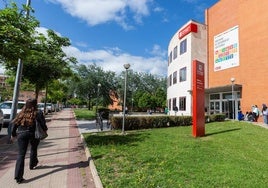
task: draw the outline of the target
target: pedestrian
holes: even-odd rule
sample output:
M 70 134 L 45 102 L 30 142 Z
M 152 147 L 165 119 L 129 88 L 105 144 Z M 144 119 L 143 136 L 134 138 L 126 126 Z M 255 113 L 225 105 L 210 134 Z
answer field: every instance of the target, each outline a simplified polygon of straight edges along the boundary
M 244 120 L 244 115 L 241 110 L 238 112 L 238 120 L 240 121 Z
M 259 119 L 260 112 L 257 105 L 254 105 L 253 108 L 252 114 L 253 113 L 254 122 L 258 122 L 258 117 Z
M 35 168 L 36 167 L 38 163 L 37 150 L 40 140 L 39 139 L 35 139 L 35 129 L 36 119 L 40 124 L 41 126 L 44 131 L 47 131 L 48 128 L 47 128 L 44 116 L 42 112 L 43 111 L 38 111 L 37 106 L 37 100 L 35 99 L 28 99 L 25 105 L 12 122 L 13 126 L 12 131 L 12 135 L 11 140 L 14 141 L 17 136 L 18 150 L 18 154 L 16 163 L 15 168 L 15 178 L 16 182 L 20 184 L 24 179 L 23 177 L 24 173 L 25 157 L 27 150 L 27 149 L 29 142 L 31 146 L 30 155 L 30 160 L 29 167 L 31 170 Z
M 247 116 L 248 121 L 253 122 L 254 120 L 253 113 L 251 112 L 249 112 L 248 117 Z
M 262 104 L 262 108 L 263 120 L 266 125 L 268 124 L 268 109 L 266 105 L 267 104 Z
M 249 115 L 249 112 L 247 111 L 244 118 L 244 121 L 249 121 L 249 117 L 248 119 Z

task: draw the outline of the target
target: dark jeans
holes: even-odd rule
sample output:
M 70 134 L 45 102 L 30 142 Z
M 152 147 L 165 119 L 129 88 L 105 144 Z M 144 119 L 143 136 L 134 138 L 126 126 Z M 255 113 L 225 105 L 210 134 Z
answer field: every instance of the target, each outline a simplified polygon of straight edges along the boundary
M 24 171 L 25 157 L 27 150 L 28 145 L 29 143 L 31 144 L 30 157 L 30 167 L 36 166 L 38 162 L 37 155 L 37 148 L 39 144 L 40 140 L 34 138 L 34 133 L 29 131 L 25 131 L 18 134 L 18 141 L 17 139 L 18 147 L 18 155 L 15 168 L 15 179 L 19 179 L 23 178 Z
M 251 113 L 253 114 L 254 122 L 258 122 L 259 114 L 258 116 L 255 112 Z

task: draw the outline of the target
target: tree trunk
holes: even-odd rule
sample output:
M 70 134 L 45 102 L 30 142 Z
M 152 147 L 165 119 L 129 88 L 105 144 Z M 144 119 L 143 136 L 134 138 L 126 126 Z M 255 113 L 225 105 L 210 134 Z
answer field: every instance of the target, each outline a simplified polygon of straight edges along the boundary
M 40 91 L 38 87 L 36 85 L 35 90 L 35 98 L 38 102 L 38 98 L 39 92 Z

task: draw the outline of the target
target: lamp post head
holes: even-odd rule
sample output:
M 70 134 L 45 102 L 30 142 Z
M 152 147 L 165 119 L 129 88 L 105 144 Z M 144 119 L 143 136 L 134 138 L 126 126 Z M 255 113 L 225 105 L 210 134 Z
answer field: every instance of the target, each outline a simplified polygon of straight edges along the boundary
M 235 78 L 231 78 L 231 81 L 232 83 L 235 82 Z
M 98 87 L 101 87 L 101 85 L 102 84 L 98 83 Z
M 126 70 L 130 68 L 130 64 L 124 64 L 124 67 Z

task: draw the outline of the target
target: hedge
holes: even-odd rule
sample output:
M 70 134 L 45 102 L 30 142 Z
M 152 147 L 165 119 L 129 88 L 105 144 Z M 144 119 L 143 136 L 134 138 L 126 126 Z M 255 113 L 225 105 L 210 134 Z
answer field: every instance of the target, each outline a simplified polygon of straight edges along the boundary
M 165 127 L 186 126 L 191 126 L 192 124 L 192 117 L 190 116 L 169 116 L 165 115 L 159 116 L 149 116 L 151 115 L 145 116 L 127 116 L 129 115 L 125 116 L 125 122 L 124 129 L 127 130 L 136 130 L 141 129 L 158 128 Z M 111 117 L 110 118 L 110 122 L 112 129 L 122 129 L 122 120 L 123 116 L 113 116 Z M 218 121 L 224 121 L 225 119 L 225 115 L 223 114 L 213 114 L 215 115 L 205 116 L 205 123 L 213 122 Z

